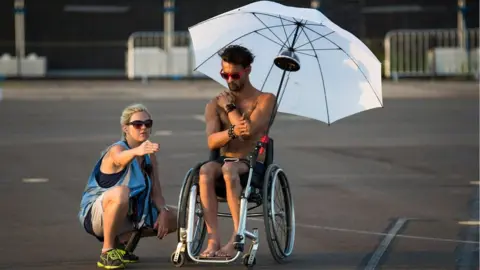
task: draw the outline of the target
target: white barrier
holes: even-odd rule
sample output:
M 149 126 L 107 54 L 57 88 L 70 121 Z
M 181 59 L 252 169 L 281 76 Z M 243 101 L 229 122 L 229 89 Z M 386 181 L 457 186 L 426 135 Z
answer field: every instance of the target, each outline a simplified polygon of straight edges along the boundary
M 28 57 L 21 59 L 16 58 L 18 57 L 13 57 L 8 54 L 3 54 L 0 58 L 0 73 L 7 77 L 25 76 L 26 77 L 45 77 L 47 69 L 47 61 L 45 57 L 39 57 L 33 53 L 26 56 Z
M 384 40 L 385 56 L 384 65 L 385 77 L 390 78 L 432 76 L 445 76 L 478 75 L 478 46 L 479 29 L 467 29 L 468 50 L 458 47 L 457 29 L 438 29 L 416 30 L 396 30 L 388 32 Z
M 169 51 L 165 50 L 164 42 L 165 36 L 163 32 L 135 32 L 129 38 L 127 44 L 126 67 L 126 74 L 129 79 L 134 79 L 139 78 L 143 79 L 168 77 L 173 78 L 177 78 L 199 76 L 204 76 L 199 73 L 193 71 L 195 59 L 190 46 L 190 37 L 188 32 L 175 32 L 174 37 L 173 46 Z

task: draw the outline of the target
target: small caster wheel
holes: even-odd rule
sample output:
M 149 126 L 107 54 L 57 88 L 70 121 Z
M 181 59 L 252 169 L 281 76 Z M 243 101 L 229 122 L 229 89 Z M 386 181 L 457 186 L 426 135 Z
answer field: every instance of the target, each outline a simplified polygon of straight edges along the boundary
M 251 255 L 250 254 L 246 254 L 243 258 L 243 263 L 247 268 L 248 269 L 253 269 L 253 268 L 256 264 L 256 258 L 254 258 L 252 263 L 250 265 L 248 261 L 249 261 Z
M 171 256 L 171 261 L 174 265 L 174 266 L 178 267 L 182 267 L 184 265 L 185 261 L 185 254 L 183 252 L 179 253 L 178 260 L 176 261 L 174 260 L 175 256 L 175 252 L 173 252 Z

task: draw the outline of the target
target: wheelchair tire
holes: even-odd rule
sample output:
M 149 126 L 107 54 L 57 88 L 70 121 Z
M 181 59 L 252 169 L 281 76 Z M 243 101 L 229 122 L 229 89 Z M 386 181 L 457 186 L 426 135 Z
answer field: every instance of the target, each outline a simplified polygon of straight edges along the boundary
M 188 171 L 185 178 L 180 191 L 178 206 L 177 227 L 178 227 L 177 234 L 177 238 L 178 242 L 182 241 L 181 236 L 180 228 L 187 229 L 188 224 L 187 220 L 188 216 L 188 204 L 190 191 L 193 185 L 198 184 L 196 181 L 200 168 L 203 163 L 201 163 Z M 197 256 L 200 252 L 207 233 L 206 225 L 203 216 L 198 216 L 199 223 L 196 229 L 196 234 L 200 234 L 198 236 L 192 244 L 191 253 L 192 256 Z M 197 203 L 201 205 L 200 202 L 199 193 L 197 193 Z M 187 257 L 187 252 L 185 252 L 187 259 L 192 260 L 188 255 Z
M 264 222 L 265 226 L 266 237 L 270 251 L 274 259 L 279 263 L 284 263 L 287 258 L 291 255 L 293 250 L 295 237 L 295 217 L 293 200 L 287 177 L 283 170 L 277 164 L 271 164 L 266 171 L 262 193 Z M 275 223 L 276 216 L 282 214 L 282 211 L 285 218 L 285 231 L 283 232 L 276 228 Z M 283 200 L 280 205 L 285 209 L 276 209 L 276 204 L 274 203 L 276 195 L 275 191 L 280 184 Z

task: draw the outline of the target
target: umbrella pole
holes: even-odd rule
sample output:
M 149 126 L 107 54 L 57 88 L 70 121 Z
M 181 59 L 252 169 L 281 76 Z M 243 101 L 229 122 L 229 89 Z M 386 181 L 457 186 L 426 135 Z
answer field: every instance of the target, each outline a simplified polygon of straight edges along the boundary
M 283 71 L 282 75 L 277 92 L 275 100 L 275 105 L 272 109 L 272 114 L 271 112 L 269 124 L 265 133 L 261 140 L 257 141 L 256 145 L 249 157 L 250 171 L 255 165 L 259 152 L 264 150 L 264 146 L 268 143 L 268 136 L 269 132 L 277 113 L 279 105 L 279 98 L 280 94 L 284 81 L 287 70 L 290 71 L 296 71 L 300 68 L 297 62 L 296 65 L 292 65 L 292 62 L 287 61 L 284 65 L 280 64 Z M 303 25 L 302 23 L 298 22 L 296 27 L 295 32 L 292 43 L 288 51 L 292 53 L 294 52 L 294 46 L 296 42 L 298 37 L 298 33 L 300 29 Z M 251 182 L 249 180 L 248 184 Z
M 265 136 L 268 136 L 269 131 L 271 127 L 272 126 L 278 110 L 279 104 L 280 106 L 278 99 L 279 101 L 280 92 L 282 88 L 283 82 L 285 78 L 286 72 L 286 70 L 283 70 L 282 76 L 280 81 L 278 89 L 276 94 L 275 101 L 275 105 L 272 109 L 272 111 L 270 117 L 269 124 L 266 131 Z
M 265 151 L 265 147 L 269 142 L 268 134 L 277 113 L 279 105 L 279 99 L 281 90 L 284 83 L 285 76 L 287 71 L 298 71 L 300 67 L 299 65 L 298 58 L 293 54 L 294 50 L 294 45 L 297 40 L 299 29 L 303 24 L 298 21 L 292 44 L 288 50 L 288 57 L 284 57 L 277 62 L 277 58 L 274 63 L 283 70 L 282 76 L 280 81 L 275 100 L 275 104 L 272 109 L 272 111 L 267 129 L 264 135 L 256 144 L 249 156 L 249 175 L 246 187 L 240 195 L 240 217 L 237 235 L 235 236 L 234 246 L 237 251 L 243 252 L 244 248 L 245 232 L 245 224 L 247 216 L 246 210 L 249 196 L 251 191 L 250 187 L 254 169 L 259 153 L 263 153 Z
M 263 152 L 267 143 L 269 142 L 268 137 L 268 133 L 271 125 L 275 117 L 279 104 L 278 105 L 279 94 L 282 88 L 283 82 L 286 74 L 286 70 L 284 70 L 282 76 L 277 92 L 275 102 L 275 106 L 273 106 L 272 113 L 270 117 L 269 126 L 268 126 L 264 136 L 258 141 L 256 143 L 255 147 L 249 156 L 249 175 L 246 187 L 242 192 L 240 196 L 240 218 L 238 226 L 238 230 L 234 242 L 234 247 L 237 251 L 244 252 L 245 235 L 246 233 L 245 229 L 245 225 L 247 217 L 247 209 L 248 199 L 250 195 L 251 191 L 250 187 L 254 169 L 259 153 Z M 256 241 L 257 239 L 253 240 Z
M 287 70 L 283 70 L 282 76 L 279 85 L 275 99 L 275 104 L 272 109 L 272 111 L 270 117 L 269 124 L 265 133 L 261 140 L 257 141 L 255 147 L 251 153 L 249 157 L 250 168 L 254 167 L 261 149 L 263 149 L 268 142 L 268 136 L 269 132 L 277 113 L 279 105 L 279 98 L 280 94 L 286 74 Z

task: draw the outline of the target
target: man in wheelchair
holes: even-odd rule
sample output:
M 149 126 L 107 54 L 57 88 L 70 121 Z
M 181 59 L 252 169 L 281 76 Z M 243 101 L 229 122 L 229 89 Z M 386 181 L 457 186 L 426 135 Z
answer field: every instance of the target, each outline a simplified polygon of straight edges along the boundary
M 234 240 L 239 225 L 240 209 L 240 197 L 242 190 L 247 184 L 240 176 L 247 173 L 249 169 L 249 163 L 247 157 L 268 128 L 271 113 L 276 103 L 275 96 L 269 93 L 264 93 L 256 89 L 250 82 L 249 77 L 254 56 L 248 49 L 237 45 L 232 45 L 223 50 L 220 54 L 222 61 L 220 74 L 227 82 L 230 91 L 223 92 L 206 104 L 205 113 L 206 130 L 208 138 L 208 147 L 212 150 L 219 150 L 221 156 L 201 166 L 199 174 L 199 182 L 201 203 L 204 210 L 204 217 L 208 234 L 208 244 L 206 249 L 201 253 L 199 257 L 231 257 L 235 255 Z M 228 204 L 233 220 L 233 235 L 225 245 L 221 247 L 217 221 L 218 203 L 217 196 L 227 199 Z M 263 163 L 266 154 L 260 153 L 253 172 L 263 176 L 265 169 Z

